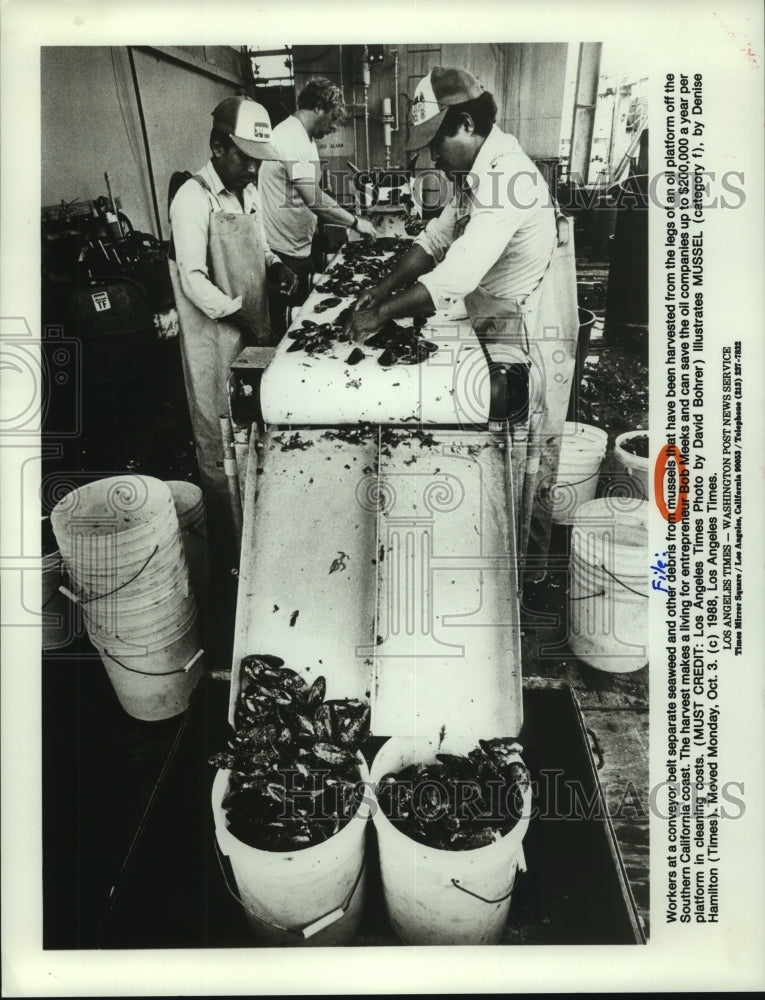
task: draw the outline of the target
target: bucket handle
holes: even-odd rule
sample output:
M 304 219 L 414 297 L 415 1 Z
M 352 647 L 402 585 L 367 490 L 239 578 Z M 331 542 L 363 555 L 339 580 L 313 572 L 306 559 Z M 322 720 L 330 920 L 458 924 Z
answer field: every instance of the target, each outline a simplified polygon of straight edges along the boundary
M 575 597 L 569 596 L 569 601 L 576 601 L 587 600 L 596 598 L 604 596 L 606 592 L 603 588 L 600 591 L 591 595 L 584 595 Z
M 575 487 L 589 481 L 594 478 L 600 475 L 599 471 L 579 481 L 572 483 L 565 482 L 563 483 L 556 483 L 553 488 Z
M 514 882 L 515 871 L 526 872 L 525 856 L 522 847 L 519 850 L 519 860 L 514 861 L 515 870 L 511 872 L 513 879 L 509 891 L 504 895 L 497 899 L 488 899 L 472 891 L 461 885 L 458 879 L 451 878 L 451 882 L 454 887 L 467 894 L 487 904 L 495 904 L 503 902 L 510 898 L 515 887 Z
M 142 671 L 128 666 L 117 659 L 106 650 L 103 650 L 103 654 L 115 663 L 127 671 L 146 676 L 157 677 L 171 676 L 171 675 L 188 672 L 191 668 L 204 653 L 204 649 L 200 648 L 191 658 L 184 667 L 174 670 L 161 673 L 157 673 L 148 671 Z
M 309 939 L 322 930 L 336 922 L 343 917 L 348 910 L 363 876 L 366 866 L 366 858 L 363 859 L 359 872 L 344 902 L 339 906 L 301 928 L 288 928 L 274 922 L 264 920 L 251 912 L 245 905 L 236 890 L 232 887 L 228 872 L 223 860 L 225 856 L 218 842 L 216 833 L 214 844 L 217 858 L 226 887 L 229 893 L 243 908 L 247 909 L 248 916 L 263 926 L 278 930 L 303 940 Z M 233 873 L 233 868 L 229 859 L 228 866 Z
M 647 599 L 648 595 L 637 591 L 630 587 L 608 570 L 602 563 L 600 569 L 624 588 L 636 595 Z
M 637 591 L 630 587 L 620 579 L 613 574 L 606 568 L 602 563 L 599 568 L 621 586 L 632 593 L 645 599 L 649 595 Z M 572 601 L 588 600 L 604 596 L 606 592 L 604 588 L 599 591 L 591 595 L 586 595 L 575 597 L 568 597 Z
M 155 548 L 135 575 L 123 584 L 104 594 L 99 595 L 84 599 L 75 594 L 63 585 L 59 586 L 59 591 L 71 601 L 75 603 L 83 604 L 88 604 L 94 601 L 100 600 L 117 592 L 136 580 L 143 572 L 151 560 L 159 550 L 159 546 L 155 546 Z

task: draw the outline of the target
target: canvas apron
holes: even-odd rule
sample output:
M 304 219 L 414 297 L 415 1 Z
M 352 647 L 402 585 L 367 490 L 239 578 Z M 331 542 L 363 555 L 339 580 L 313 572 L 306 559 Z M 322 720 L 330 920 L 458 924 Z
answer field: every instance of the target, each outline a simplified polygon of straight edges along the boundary
M 574 369 L 578 332 L 578 316 L 575 261 L 573 239 L 569 237 L 567 242 L 560 241 L 554 250 L 539 287 L 524 300 L 497 298 L 479 288 L 465 298 L 465 304 L 475 331 L 492 361 L 530 362 L 528 427 L 513 428 L 514 449 L 525 451 L 525 461 L 520 461 L 523 483 L 515 485 L 520 495 L 516 497 L 518 553 L 530 579 L 541 579 L 549 550 L 552 515 L 549 494 L 556 476 Z
M 254 333 L 253 339 L 246 338 L 239 328 L 223 320 L 211 320 L 184 294 L 175 260 L 169 260 L 170 271 L 179 319 L 181 355 L 188 402 L 199 467 L 208 507 L 211 514 L 231 518 L 227 479 L 222 468 L 223 454 L 219 416 L 228 413 L 228 381 L 231 364 L 245 346 L 273 344 L 268 314 L 265 250 L 261 237 L 260 219 L 257 214 L 223 212 L 220 203 L 201 177 L 194 176 L 210 197 L 211 205 L 208 242 L 208 268 L 210 280 L 230 297 L 242 295 L 242 308 Z

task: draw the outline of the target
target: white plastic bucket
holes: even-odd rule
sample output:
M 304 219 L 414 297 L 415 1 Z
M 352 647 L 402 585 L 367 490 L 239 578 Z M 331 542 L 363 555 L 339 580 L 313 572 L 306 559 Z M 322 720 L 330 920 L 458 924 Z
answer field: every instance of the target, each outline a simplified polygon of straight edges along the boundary
M 84 616 L 87 629 L 92 640 L 97 640 L 100 644 L 111 643 L 124 645 L 128 648 L 135 646 L 158 649 L 170 643 L 180 636 L 197 618 L 197 610 L 193 595 L 189 595 L 189 601 L 173 609 L 172 613 L 162 617 L 158 613 L 145 620 L 139 617 L 127 618 L 118 615 L 113 617 L 95 618 Z
M 598 670 L 614 673 L 632 672 L 645 666 L 648 661 L 648 597 L 649 591 L 648 502 L 612 497 L 588 502 L 577 511 L 572 532 L 569 598 L 569 646 L 577 657 Z
M 607 447 L 608 437 L 606 432 L 594 426 L 576 422 L 566 422 L 561 442 L 558 473 L 548 497 L 554 523 L 570 524 L 578 507 L 594 498 L 601 464 Z
M 648 438 L 648 432 L 644 430 L 625 432 L 616 438 L 614 449 L 614 455 L 620 465 L 626 472 L 630 478 L 635 489 L 635 495 L 645 499 L 649 499 L 649 473 L 650 463 L 648 457 L 643 457 L 632 454 L 623 447 L 626 443 L 640 437 Z
M 337 834 L 320 844 L 293 852 L 268 852 L 243 844 L 229 832 L 222 804 L 229 780 L 229 770 L 219 770 L 215 777 L 212 790 L 212 803 L 217 841 L 220 851 L 231 863 L 239 899 L 256 937 L 270 945 L 304 945 L 323 946 L 347 944 L 355 935 L 361 920 L 365 887 L 365 856 L 366 825 L 370 809 L 370 798 L 365 795 L 355 815 Z M 369 782 L 369 772 L 363 757 L 358 754 L 361 781 Z
M 207 552 L 206 519 L 202 490 L 194 484 L 184 481 L 168 481 L 167 485 L 171 490 L 179 523 L 182 541 L 188 566 L 189 578 L 199 605 L 203 605 L 206 592 Z
M 94 572 L 83 573 L 78 562 L 65 562 L 78 593 L 83 599 L 106 600 L 119 593 L 125 601 L 140 599 L 142 595 L 163 590 L 167 593 L 178 588 L 188 590 L 188 571 L 182 547 L 178 544 L 156 552 L 154 558 L 149 561 L 145 558 L 130 564 L 113 561 L 99 575 Z M 147 597 L 144 603 L 151 603 L 156 597 Z
M 124 710 L 133 718 L 145 721 L 154 721 L 171 718 L 185 711 L 203 670 L 203 659 L 200 655 L 195 659 L 200 650 L 196 623 L 192 622 L 174 642 L 154 652 L 149 651 L 136 655 L 124 650 L 115 650 L 114 645 L 102 646 L 91 638 L 100 655 L 117 697 Z
M 116 607 L 127 613 L 149 607 L 158 602 L 173 600 L 179 601 L 190 594 L 188 571 L 182 549 L 178 548 L 171 561 L 165 561 L 163 556 L 157 564 L 149 563 L 142 571 L 141 564 L 128 575 L 128 570 L 119 565 L 112 575 L 106 575 L 101 578 L 76 579 L 82 598 L 89 599 L 94 611 L 109 604 L 111 611 Z
M 160 651 L 184 635 L 197 620 L 197 607 L 191 594 L 189 600 L 163 619 L 145 623 L 131 620 L 125 621 L 119 618 L 100 618 L 92 619 L 85 615 L 85 621 L 91 641 L 98 646 L 107 646 L 116 650 L 122 650 L 128 655 L 137 648 L 141 650 Z
M 125 582 L 141 571 L 144 565 L 154 573 L 163 563 L 172 562 L 183 548 L 177 521 L 151 524 L 151 533 L 145 537 L 125 545 L 118 534 L 101 534 L 95 526 L 76 527 L 76 533 L 69 538 L 69 548 L 61 550 L 66 562 L 80 582 L 97 581 L 120 574 Z
M 517 871 L 526 869 L 522 842 L 528 828 L 532 796 L 526 791 L 523 815 L 513 829 L 497 843 L 471 850 L 453 851 L 430 848 L 404 835 L 390 822 L 376 801 L 372 813 L 378 839 L 385 906 L 394 932 L 406 944 L 440 945 L 455 944 L 493 944 L 500 940 L 506 923 Z M 371 779 L 373 790 L 387 772 L 398 772 L 411 763 L 433 763 L 437 752 L 465 753 L 476 744 L 463 741 L 392 738 L 383 745 L 372 764 Z
M 115 533 L 126 537 L 139 537 L 147 532 L 147 526 L 174 513 L 174 505 L 169 487 L 162 481 L 152 477 L 125 475 L 95 481 L 73 490 L 57 503 L 50 515 L 53 528 L 60 546 L 64 552 L 67 535 L 79 526 L 87 526 L 103 534 Z

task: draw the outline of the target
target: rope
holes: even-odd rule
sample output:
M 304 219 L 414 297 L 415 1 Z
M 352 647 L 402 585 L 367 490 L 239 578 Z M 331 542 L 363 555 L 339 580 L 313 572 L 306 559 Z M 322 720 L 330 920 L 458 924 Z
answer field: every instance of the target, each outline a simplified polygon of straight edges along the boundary
M 158 677 L 168 676 L 180 673 L 185 673 L 202 654 L 203 650 L 201 648 L 183 668 L 161 673 L 143 671 L 129 667 L 113 656 L 108 651 L 104 650 L 103 654 L 127 671 L 145 676 Z

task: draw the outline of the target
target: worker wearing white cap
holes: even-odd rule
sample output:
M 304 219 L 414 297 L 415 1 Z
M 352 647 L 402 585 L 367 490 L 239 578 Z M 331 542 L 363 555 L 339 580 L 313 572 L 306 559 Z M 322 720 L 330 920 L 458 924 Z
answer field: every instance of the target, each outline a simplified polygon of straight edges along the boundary
M 228 411 L 228 381 L 230 365 L 245 346 L 274 344 L 268 316 L 267 274 L 288 292 L 295 287 L 296 277 L 269 248 L 266 240 L 260 198 L 255 183 L 261 161 L 276 157 L 271 142 L 271 123 L 265 107 L 245 97 L 230 97 L 214 109 L 210 139 L 211 159 L 177 191 L 170 207 L 172 236 L 170 269 L 179 318 L 182 361 L 198 461 L 208 507 L 208 517 L 217 513 L 227 520 L 230 511 L 227 480 L 222 468 L 222 447 L 219 416 Z
M 322 170 L 316 140 L 320 140 L 333 133 L 346 114 L 343 95 L 339 87 L 324 77 L 310 79 L 297 97 L 297 110 L 273 129 L 272 143 L 280 157 L 265 164 L 259 180 L 265 216 L 266 233 L 271 247 L 287 265 L 299 275 L 299 287 L 289 304 L 298 305 L 305 301 L 310 291 L 310 277 L 313 271 L 311 252 L 313 238 L 319 220 L 345 227 L 373 240 L 377 234 L 371 223 L 342 207 L 320 187 Z
M 532 550 L 547 552 L 551 518 L 540 492 L 546 490 L 557 467 L 559 442 L 542 449 L 541 442 L 562 433 L 568 401 L 578 327 L 573 246 L 558 248 L 555 207 L 543 177 L 513 136 L 505 133 L 495 125 L 497 109 L 493 98 L 470 72 L 459 68 L 435 67 L 418 85 L 411 108 L 408 147 L 414 151 L 428 147 L 434 163 L 453 183 L 453 190 L 440 216 L 432 220 L 391 274 L 360 297 L 346 328 L 352 338 L 362 343 L 391 318 L 449 310 L 463 299 L 473 326 L 492 361 L 530 361 L 532 370 L 530 436 L 523 518 L 520 535 L 524 551 L 535 497 L 537 527 L 531 526 Z

